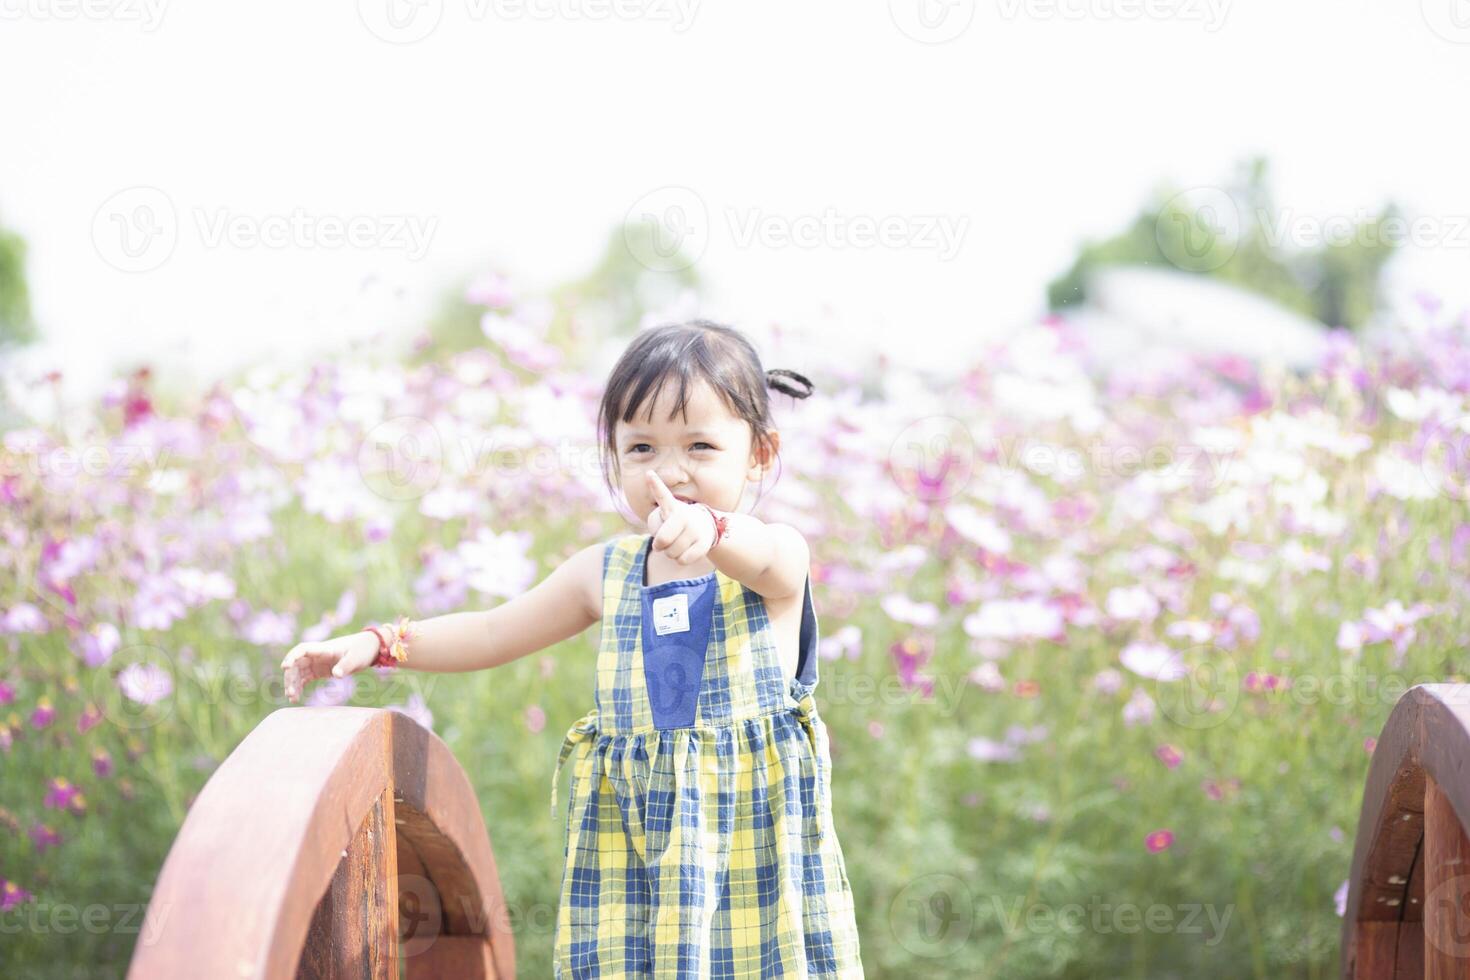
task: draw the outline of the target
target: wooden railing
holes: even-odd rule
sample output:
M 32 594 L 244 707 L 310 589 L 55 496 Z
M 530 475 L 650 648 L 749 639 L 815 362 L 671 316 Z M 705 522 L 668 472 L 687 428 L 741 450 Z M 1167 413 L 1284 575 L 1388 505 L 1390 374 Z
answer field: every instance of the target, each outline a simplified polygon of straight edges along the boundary
M 1398 701 L 1374 747 L 1357 834 L 1343 927 L 1341 973 L 1346 980 L 1470 977 L 1470 843 L 1465 832 L 1470 816 L 1470 685 L 1438 684 L 1413 687 Z
M 128 973 L 130 980 L 161 978 L 398 977 L 514 978 L 515 950 L 486 825 L 467 777 L 443 741 L 405 715 L 381 709 L 345 707 L 279 709 L 263 721 L 218 768 L 195 800 L 161 871 Z

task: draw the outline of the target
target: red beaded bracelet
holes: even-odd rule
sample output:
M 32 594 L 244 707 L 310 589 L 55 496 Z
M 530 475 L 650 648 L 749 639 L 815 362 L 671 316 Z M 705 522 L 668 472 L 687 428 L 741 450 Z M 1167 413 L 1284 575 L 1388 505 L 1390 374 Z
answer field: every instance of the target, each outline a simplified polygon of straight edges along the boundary
M 373 633 L 378 641 L 378 652 L 371 665 L 378 667 L 391 667 L 395 665 L 389 652 L 389 647 L 382 633 L 374 626 L 365 627 L 360 631 Z
M 369 626 L 361 630 L 374 633 L 378 640 L 378 652 L 373 662 L 372 666 L 390 668 L 397 667 L 408 659 L 408 649 L 405 641 L 412 636 L 408 618 L 401 615 L 396 626 L 388 626 L 394 636 L 391 641 L 387 639 L 379 626 Z
M 711 549 L 720 542 L 727 530 L 728 520 L 728 516 L 723 517 L 716 515 L 713 509 L 706 504 L 700 504 L 710 513 L 715 525 L 715 538 L 711 545 Z

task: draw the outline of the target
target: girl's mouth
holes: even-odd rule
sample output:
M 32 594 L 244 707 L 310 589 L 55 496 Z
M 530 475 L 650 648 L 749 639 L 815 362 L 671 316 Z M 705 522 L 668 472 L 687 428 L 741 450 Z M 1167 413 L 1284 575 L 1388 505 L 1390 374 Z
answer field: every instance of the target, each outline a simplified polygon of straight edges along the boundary
M 675 498 L 680 501 L 686 503 L 692 503 L 696 502 L 687 497 L 675 494 Z

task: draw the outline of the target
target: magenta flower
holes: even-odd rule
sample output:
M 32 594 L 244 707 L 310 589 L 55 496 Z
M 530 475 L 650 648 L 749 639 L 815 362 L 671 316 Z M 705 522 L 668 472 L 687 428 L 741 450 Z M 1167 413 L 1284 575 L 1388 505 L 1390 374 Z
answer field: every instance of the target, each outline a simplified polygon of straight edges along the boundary
M 57 777 L 50 780 L 43 802 L 44 807 L 58 809 L 69 809 L 75 812 L 79 812 L 85 808 L 85 801 L 79 788 L 64 778 Z
M 1171 770 L 1177 768 L 1180 764 L 1182 760 L 1182 756 L 1179 750 L 1174 746 L 1170 744 L 1162 744 L 1155 751 L 1155 755 Z
M 1146 847 L 1152 853 L 1158 853 L 1170 847 L 1175 839 L 1172 831 L 1168 829 L 1161 829 L 1148 834 L 1145 840 Z
M 62 840 L 61 836 L 47 825 L 37 822 L 31 827 L 30 836 L 38 853 L 44 853 L 48 848 L 61 845 Z
M 11 685 L 0 679 L 0 707 L 14 703 L 16 697 L 14 689 Z
M 89 704 L 78 717 L 77 730 L 79 734 L 84 734 L 102 721 L 103 715 L 96 705 Z
M 538 705 L 533 704 L 527 707 L 525 712 L 527 729 L 532 733 L 539 733 L 544 729 L 546 720 L 546 712 Z
M 10 880 L 0 879 L 0 911 L 8 911 L 29 900 L 33 897 L 31 893 Z
M 104 749 L 96 748 L 92 756 L 92 769 L 99 778 L 108 778 L 114 773 L 114 763 L 109 753 Z
M 51 705 L 48 698 L 42 696 L 31 713 L 29 721 L 33 729 L 40 730 L 47 728 L 53 721 L 56 715 L 56 711 Z

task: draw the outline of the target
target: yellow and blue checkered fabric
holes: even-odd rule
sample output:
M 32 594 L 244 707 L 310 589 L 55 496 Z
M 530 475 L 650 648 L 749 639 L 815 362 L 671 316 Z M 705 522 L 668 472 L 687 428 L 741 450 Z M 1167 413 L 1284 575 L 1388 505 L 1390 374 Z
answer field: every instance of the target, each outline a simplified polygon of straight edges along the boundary
M 554 953 L 555 977 L 580 978 L 862 978 L 853 896 L 832 819 L 829 737 L 815 705 L 818 631 L 809 578 L 805 589 L 797 677 L 784 676 L 763 597 L 720 572 L 647 587 L 644 571 L 653 536 L 633 533 L 609 541 L 604 553 L 602 632 L 596 671 L 596 706 L 567 731 L 552 782 L 552 808 L 555 815 L 557 775 L 569 760 L 572 773 Z M 692 701 L 693 725 L 680 723 Z

